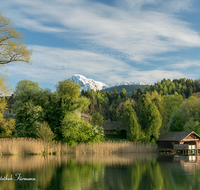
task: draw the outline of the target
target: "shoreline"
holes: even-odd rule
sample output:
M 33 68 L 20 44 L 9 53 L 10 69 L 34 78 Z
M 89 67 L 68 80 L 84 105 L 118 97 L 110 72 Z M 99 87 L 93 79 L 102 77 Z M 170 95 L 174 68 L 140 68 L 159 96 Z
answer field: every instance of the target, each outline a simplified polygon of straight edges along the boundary
M 153 144 L 148 144 L 136 142 L 124 141 L 114 142 L 116 141 L 107 141 L 100 143 L 91 143 L 83 144 L 85 143 L 80 143 L 73 147 L 70 146 L 66 143 L 57 142 L 51 143 L 44 142 L 38 139 L 30 138 L 1 138 L 0 141 L 0 155 L 50 155 L 71 154 L 100 154 L 123 153 L 139 153 L 145 152 L 143 153 L 152 152 L 157 152 L 157 146 Z

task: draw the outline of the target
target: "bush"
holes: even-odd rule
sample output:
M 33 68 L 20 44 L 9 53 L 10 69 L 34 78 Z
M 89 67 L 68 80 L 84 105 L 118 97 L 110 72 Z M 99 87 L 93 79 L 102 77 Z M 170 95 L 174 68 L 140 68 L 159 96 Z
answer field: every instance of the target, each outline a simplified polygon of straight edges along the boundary
M 89 123 L 85 122 L 84 120 L 80 118 L 75 114 L 67 114 L 64 119 L 62 123 L 62 129 L 61 127 L 63 137 L 64 137 L 65 142 L 69 143 L 71 145 L 75 145 L 76 143 L 83 142 L 87 143 L 88 142 L 100 142 L 104 140 L 104 132 L 102 127 L 97 126 L 93 126 Z
M 37 135 L 39 138 L 43 143 L 44 148 L 44 152 L 48 152 L 48 150 L 53 144 L 53 140 L 55 137 L 54 133 L 52 132 L 50 127 L 49 126 L 47 122 L 43 122 L 40 127 L 37 133 Z

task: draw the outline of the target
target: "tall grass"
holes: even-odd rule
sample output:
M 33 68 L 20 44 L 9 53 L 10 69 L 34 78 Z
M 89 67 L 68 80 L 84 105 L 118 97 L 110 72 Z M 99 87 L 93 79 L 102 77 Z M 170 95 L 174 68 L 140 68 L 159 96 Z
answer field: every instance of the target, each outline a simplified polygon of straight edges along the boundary
M 99 143 L 84 144 L 82 143 L 77 145 L 73 150 L 76 154 L 104 154 L 127 153 L 145 153 L 156 152 L 157 150 L 157 146 L 152 144 L 148 144 L 140 143 L 125 141 L 116 142 L 110 141 L 105 141 L 107 142 Z M 67 151 L 70 151 L 70 147 L 69 150 Z
M 46 144 L 40 140 L 39 139 L 29 138 L 0 138 L 0 154 L 39 154 L 44 152 Z M 49 152 L 60 152 L 67 153 L 67 144 L 55 143 L 57 144 L 51 144 L 49 148 Z
M 156 152 L 157 148 L 155 145 L 138 143 L 125 141 L 118 142 L 106 141 L 107 142 L 99 143 L 94 143 L 86 144 L 82 143 L 78 144 L 74 147 L 71 147 L 66 144 L 59 143 L 51 144 L 49 150 L 49 152 L 57 152 L 65 154 L 67 153 L 70 154 L 103 154 L 124 153 L 139 153 Z M 4 138 L 0 139 L 0 154 L 38 154 L 43 153 L 45 148 L 45 144 L 40 140 L 39 139 L 27 138 Z

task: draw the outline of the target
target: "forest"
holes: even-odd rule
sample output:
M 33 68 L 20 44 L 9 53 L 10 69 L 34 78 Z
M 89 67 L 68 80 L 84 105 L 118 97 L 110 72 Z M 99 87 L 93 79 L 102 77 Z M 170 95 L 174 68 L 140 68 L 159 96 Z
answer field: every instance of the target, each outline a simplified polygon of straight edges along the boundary
M 127 130 L 126 138 L 132 141 L 155 142 L 159 135 L 169 131 L 194 131 L 200 135 L 199 123 L 200 121 L 199 113 L 200 115 L 200 83 L 196 80 L 188 79 L 182 78 L 184 79 L 174 79 L 173 81 L 164 79 L 162 81 L 146 87 L 143 91 L 139 88 L 132 91 L 131 95 L 128 94 L 124 88 L 118 93 L 115 89 L 111 92 L 106 91 L 102 92 L 96 91 L 82 91 L 81 94 L 90 100 L 90 104 L 88 108 L 85 112 L 100 120 L 109 121 L 122 121 L 125 123 Z
M 130 96 L 124 87 L 119 93 L 115 89 L 111 92 L 106 91 L 102 92 L 93 90 L 83 91 L 79 85 L 70 80 L 64 80 L 57 83 L 55 92 L 48 89 L 40 88 L 38 83 L 30 80 L 23 80 L 18 82 L 14 92 L 15 101 L 13 106 L 13 110 L 15 114 L 15 118 L 4 119 L 4 125 L 1 125 L 1 137 L 19 137 L 46 138 L 55 139 L 58 141 L 66 142 L 72 145 L 82 142 L 100 142 L 104 141 L 104 131 L 102 126 L 105 121 L 121 121 L 126 127 L 126 134 L 122 133 L 119 127 L 117 129 L 117 135 L 122 138 L 126 138 L 127 140 L 137 142 L 154 143 L 161 133 L 162 134 L 168 131 L 194 131 L 200 135 L 200 119 L 199 115 L 200 111 L 200 82 L 189 79 L 174 79 L 173 81 L 163 79 L 162 81 L 146 87 L 143 91 L 139 88 L 135 91 L 134 89 Z M 81 116 L 83 113 L 92 117 L 90 121 L 85 121 Z M 1 103 L 6 110 L 5 100 L 2 97 Z

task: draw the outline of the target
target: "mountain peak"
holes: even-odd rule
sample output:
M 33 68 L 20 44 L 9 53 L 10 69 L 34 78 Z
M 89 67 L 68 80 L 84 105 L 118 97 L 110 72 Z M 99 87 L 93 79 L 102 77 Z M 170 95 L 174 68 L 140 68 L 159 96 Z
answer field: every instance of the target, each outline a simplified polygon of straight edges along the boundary
M 91 90 L 93 89 L 94 91 L 99 90 L 100 90 L 116 86 L 125 85 L 146 85 L 142 82 L 138 82 L 134 81 L 129 82 L 125 81 L 123 82 L 119 82 L 115 84 L 105 85 L 107 84 L 98 81 L 92 80 L 94 79 L 89 79 L 82 75 L 78 74 L 74 74 L 71 78 L 68 78 L 78 84 L 80 84 L 82 89 L 85 91 L 89 90 L 87 89 Z
M 68 78 L 78 84 L 80 84 L 82 89 L 86 91 L 89 89 L 90 90 L 94 89 L 93 90 L 95 91 L 100 90 L 103 90 L 101 89 L 107 86 L 107 85 L 101 82 L 93 80 L 94 79 L 89 79 L 82 75 L 78 74 L 74 74 L 71 78 Z

